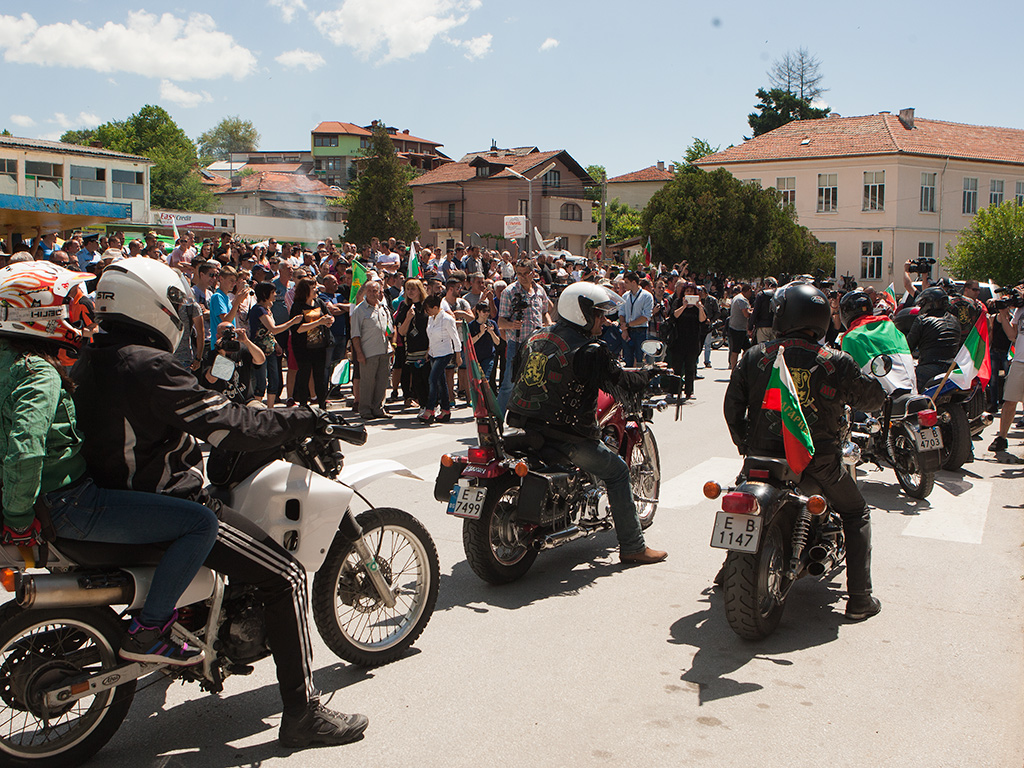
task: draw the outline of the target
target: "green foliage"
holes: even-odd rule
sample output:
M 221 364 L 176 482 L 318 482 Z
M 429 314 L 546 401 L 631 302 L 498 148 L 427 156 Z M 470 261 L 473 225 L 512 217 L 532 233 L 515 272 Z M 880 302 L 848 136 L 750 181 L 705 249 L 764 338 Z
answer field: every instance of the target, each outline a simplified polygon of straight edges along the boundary
M 819 109 L 812 107 L 810 99 L 802 99 L 786 90 L 775 88 L 767 91 L 760 87 L 755 94 L 760 101 L 755 108 L 760 111 L 748 115 L 748 122 L 753 131 L 754 138 L 795 120 L 820 119 L 825 117 L 831 112 L 830 108 Z
M 641 233 L 644 238 L 650 235 L 655 258 L 664 264 L 688 260 L 690 269 L 698 273 L 715 273 L 738 277 L 804 273 L 820 268 L 832 275 L 835 257 L 807 229 L 797 224 L 792 206 L 781 207 L 779 192 L 736 179 L 725 168 L 709 172 L 679 173 L 653 196 L 641 215 Z
M 13 136 L 13 134 L 6 128 L 1 131 L 0 132 L 0 136 Z
M 1007 201 L 997 206 L 991 206 L 979 210 L 970 225 L 960 231 L 957 241 L 947 246 L 949 256 L 942 262 L 949 274 L 958 279 L 986 281 L 990 279 L 999 285 L 1012 286 L 1024 281 L 1024 209 L 1014 201 Z
M 202 163 L 206 165 L 217 160 L 229 160 L 231 153 L 250 152 L 257 150 L 260 142 L 260 134 L 251 121 L 242 119 L 237 115 L 224 118 L 213 128 L 201 134 L 197 141 L 199 155 Z
M 720 146 L 712 147 L 708 141 L 693 136 L 693 143 L 685 150 L 683 161 L 678 161 L 673 163 L 673 171 L 676 173 L 686 173 L 700 171 L 693 163 L 704 157 L 719 152 Z
M 250 167 L 246 167 L 241 169 L 237 175 L 242 178 L 256 174 L 256 170 Z
M 372 237 L 377 236 L 385 239 L 391 236 L 411 242 L 418 234 L 419 228 L 413 215 L 413 194 L 407 183 L 414 177 L 409 168 L 400 164 L 392 141 L 381 120 L 375 126 L 366 154 L 365 167 L 351 185 L 345 199 L 347 214 L 346 239 L 356 243 L 369 243 Z
M 606 177 L 606 168 L 602 165 L 588 165 L 586 168 L 588 175 L 598 183 L 594 186 L 585 188 L 583 193 L 585 198 L 594 202 L 600 203 L 602 195 L 602 182 Z
M 95 129 L 78 129 L 76 130 L 69 130 L 63 133 L 60 137 L 60 142 L 85 146 L 89 146 L 95 138 Z
M 641 213 L 616 198 L 607 204 L 606 217 L 606 239 L 609 244 L 618 242 L 639 236 L 641 231 Z M 600 234 L 590 238 L 587 243 L 587 247 L 592 248 L 600 247 Z M 592 207 L 592 221 L 600 223 L 600 204 Z

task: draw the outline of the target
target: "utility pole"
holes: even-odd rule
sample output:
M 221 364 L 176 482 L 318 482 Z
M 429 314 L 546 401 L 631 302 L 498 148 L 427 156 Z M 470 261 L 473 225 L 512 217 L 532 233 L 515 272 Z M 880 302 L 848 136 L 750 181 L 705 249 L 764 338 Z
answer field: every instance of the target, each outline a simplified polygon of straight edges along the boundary
M 606 259 L 606 254 L 607 241 L 606 232 L 606 216 L 607 194 L 607 177 L 606 172 L 602 172 L 601 216 L 600 224 L 601 242 L 601 259 Z

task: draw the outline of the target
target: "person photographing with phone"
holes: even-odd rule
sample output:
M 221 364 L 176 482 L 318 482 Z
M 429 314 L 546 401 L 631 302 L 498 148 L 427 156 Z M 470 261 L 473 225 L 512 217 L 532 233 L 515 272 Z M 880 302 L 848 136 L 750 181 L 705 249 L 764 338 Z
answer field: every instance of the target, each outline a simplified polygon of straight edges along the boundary
M 697 363 L 701 350 L 702 330 L 707 324 L 707 316 L 704 307 L 701 303 L 697 286 L 690 282 L 679 282 L 669 308 L 669 321 L 672 330 L 669 334 L 670 358 L 674 371 L 683 378 L 684 388 L 684 400 L 693 399 L 694 384 L 697 374 Z

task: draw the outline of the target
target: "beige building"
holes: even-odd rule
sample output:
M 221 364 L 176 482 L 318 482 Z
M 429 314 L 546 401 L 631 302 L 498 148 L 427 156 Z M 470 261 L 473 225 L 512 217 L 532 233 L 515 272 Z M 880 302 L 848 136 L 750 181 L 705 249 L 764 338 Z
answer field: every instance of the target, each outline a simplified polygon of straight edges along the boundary
M 646 207 L 652 196 L 675 176 L 671 171 L 667 170 L 663 161 L 658 161 L 657 164 L 640 170 L 607 179 L 607 200 L 612 201 L 616 199 L 636 210 L 641 210 Z
M 903 109 L 897 116 L 884 111 L 876 115 L 795 121 L 756 138 L 698 160 L 695 164 L 706 170 L 725 168 L 738 178 L 779 190 L 784 204 L 794 205 L 799 222 L 836 250 L 836 275 L 852 274 L 859 284 L 886 287 L 891 281 L 900 289 L 904 261 L 924 256 L 938 259 L 933 276 L 939 275 L 948 246 L 981 208 L 1013 199 L 1024 206 L 1024 130 L 971 125 L 916 118 L 913 109 Z

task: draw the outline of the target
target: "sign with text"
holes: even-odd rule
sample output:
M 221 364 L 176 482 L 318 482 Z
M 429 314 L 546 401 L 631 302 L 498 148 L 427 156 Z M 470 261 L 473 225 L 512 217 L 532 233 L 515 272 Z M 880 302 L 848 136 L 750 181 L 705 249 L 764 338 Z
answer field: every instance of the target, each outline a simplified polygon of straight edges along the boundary
M 526 237 L 526 226 L 527 220 L 525 216 L 519 215 L 510 215 L 504 217 L 504 235 L 505 239 L 522 239 Z

